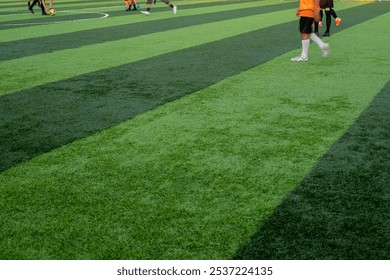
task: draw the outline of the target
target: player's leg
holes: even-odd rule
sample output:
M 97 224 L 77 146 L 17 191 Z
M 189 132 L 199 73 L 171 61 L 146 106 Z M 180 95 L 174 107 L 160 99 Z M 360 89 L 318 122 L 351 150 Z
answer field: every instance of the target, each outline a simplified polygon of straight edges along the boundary
M 310 43 L 310 35 L 312 31 L 312 25 L 314 21 L 314 19 L 313 18 L 305 17 L 300 17 L 299 25 L 299 29 L 301 36 L 301 43 L 302 47 L 301 49 L 301 53 L 299 56 L 291 58 L 291 61 L 297 62 L 301 62 L 309 60 L 308 59 L 308 54 Z
M 153 0 L 147 0 L 146 7 L 146 11 L 142 11 L 140 12 L 146 15 L 150 15 L 150 12 L 151 6 L 153 2 Z M 177 11 L 177 7 L 172 4 L 169 0 L 160 0 L 169 6 L 173 11 L 173 12 L 175 15 Z
M 153 0 L 147 0 L 146 5 L 146 11 L 142 11 L 140 12 L 146 15 L 150 15 L 150 11 Z
M 130 11 L 131 9 L 131 3 L 130 5 L 129 0 L 125 0 L 125 4 L 126 8 L 125 11 Z
M 163 2 L 167 5 L 173 10 L 173 11 L 175 15 L 177 11 L 177 7 L 172 4 L 169 0 L 160 0 Z
M 329 44 L 322 41 L 317 34 L 313 33 L 311 33 L 310 36 L 310 40 L 317 44 L 319 48 L 320 48 L 322 52 L 322 56 L 325 58 L 327 58 L 329 55 Z
M 335 25 L 337 28 L 340 24 L 342 20 L 340 20 L 342 19 L 338 17 L 337 14 L 334 9 L 331 8 L 330 11 L 330 13 L 335 20 Z
M 46 5 L 44 0 L 41 0 L 41 4 L 40 8 L 41 6 L 42 15 L 48 15 Z
M 131 3 L 132 7 L 133 5 L 132 11 L 134 11 L 138 10 L 138 9 L 137 5 L 138 7 L 137 3 L 138 4 L 136 0 L 132 0 Z
M 36 3 L 33 3 L 32 6 L 30 1 L 28 1 L 27 5 L 28 3 L 28 10 L 32 13 L 34 14 L 33 7 Z
M 39 0 L 34 0 L 30 6 L 32 8 L 38 3 L 39 3 Z M 30 3 L 30 1 L 27 2 Z M 41 5 L 39 5 L 39 6 L 40 6 Z
M 326 30 L 324 34 L 322 35 L 325 36 L 330 36 L 330 31 L 331 21 L 330 8 L 326 8 L 325 10 L 326 20 Z

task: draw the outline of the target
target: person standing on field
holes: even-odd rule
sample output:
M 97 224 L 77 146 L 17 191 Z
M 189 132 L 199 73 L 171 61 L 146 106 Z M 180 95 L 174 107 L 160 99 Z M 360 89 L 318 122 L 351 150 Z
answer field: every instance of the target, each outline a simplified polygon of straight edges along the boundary
M 139 9 L 139 5 L 137 1 L 135 0 L 125 0 L 125 4 L 127 8 L 125 11 L 137 11 Z M 132 7 L 133 5 L 133 9 Z
M 302 49 L 300 55 L 291 59 L 291 61 L 298 62 L 303 62 L 308 60 L 308 53 L 311 40 L 316 43 L 322 51 L 322 55 L 325 59 L 329 54 L 329 44 L 323 42 L 316 34 L 312 32 L 312 26 L 314 21 L 319 22 L 320 20 L 320 5 L 319 0 L 300 0 L 299 7 L 297 10 L 296 15 L 300 17 L 299 28 L 301 36 Z
M 326 37 L 330 36 L 331 16 L 335 18 L 335 26 L 337 27 L 339 26 L 341 22 L 341 18 L 338 17 L 336 13 L 333 9 L 334 5 L 333 0 L 320 0 L 320 8 L 324 10 L 325 11 L 326 19 L 326 32 L 322 35 Z M 320 21 L 320 25 L 322 26 L 322 24 Z M 322 21 L 322 17 L 321 15 L 321 19 Z
M 32 4 L 31 4 L 30 0 L 29 0 L 27 4 L 28 4 L 28 8 L 30 12 L 34 14 L 33 8 L 37 3 L 40 8 L 41 8 L 42 14 L 43 15 L 48 15 L 46 6 L 45 1 L 46 0 L 34 0 Z M 49 0 L 50 10 L 54 9 L 53 8 L 53 0 Z
M 153 2 L 153 0 L 147 0 L 146 6 L 147 10 L 146 11 L 142 11 L 140 12 L 146 15 L 150 15 L 150 12 L 151 6 Z M 169 0 L 160 0 L 163 2 L 167 5 L 172 9 L 174 14 L 176 14 L 177 11 L 177 7 L 172 4 Z
M 30 3 L 32 2 L 28 1 L 28 8 L 30 12 L 34 14 L 33 8 L 37 3 L 38 5 L 41 9 L 42 15 L 48 15 L 46 7 L 45 2 L 44 0 L 38 1 L 40 0 L 34 0 L 32 4 Z

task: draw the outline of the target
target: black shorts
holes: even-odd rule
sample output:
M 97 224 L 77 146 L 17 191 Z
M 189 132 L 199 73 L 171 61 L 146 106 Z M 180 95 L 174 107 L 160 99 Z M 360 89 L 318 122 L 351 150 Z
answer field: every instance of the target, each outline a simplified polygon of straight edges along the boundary
M 313 18 L 305 17 L 300 17 L 299 27 L 300 33 L 304 33 L 308 34 L 312 33 L 312 24 L 314 23 L 314 19 Z
M 334 7 L 333 0 L 320 0 L 320 8 L 323 9 L 328 8 L 332 8 Z

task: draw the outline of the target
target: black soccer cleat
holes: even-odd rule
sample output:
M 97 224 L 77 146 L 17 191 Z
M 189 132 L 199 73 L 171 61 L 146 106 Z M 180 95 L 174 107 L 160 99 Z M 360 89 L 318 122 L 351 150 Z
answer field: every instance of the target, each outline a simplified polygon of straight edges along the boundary
M 28 9 L 33 15 L 34 13 L 32 6 L 31 8 L 30 2 L 26 3 L 28 4 Z

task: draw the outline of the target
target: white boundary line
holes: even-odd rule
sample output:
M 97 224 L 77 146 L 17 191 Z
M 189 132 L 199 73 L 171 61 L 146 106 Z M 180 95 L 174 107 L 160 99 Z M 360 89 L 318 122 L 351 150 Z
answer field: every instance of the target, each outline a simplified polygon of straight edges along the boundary
M 99 19 L 104 19 L 109 17 L 108 13 L 99 12 L 95 12 L 81 11 L 81 9 L 79 10 L 62 10 L 58 12 L 61 13 L 74 13 L 74 12 L 78 13 L 91 14 L 95 14 L 100 15 L 100 17 L 94 18 L 85 18 L 73 20 L 58 21 L 48 22 L 40 22 L 20 23 L 13 23 L 15 24 L 9 23 L 11 24 L 3 23 L 5 24 L 0 23 L 0 26 L 20 26 L 41 25 L 54 24 L 65 23 L 78 22 L 83 21 Z M 0 15 L 0 17 L 5 16 L 9 16 L 22 15 L 24 14 L 9 14 L 7 15 Z M 27 16 L 31 13 L 26 13 Z

